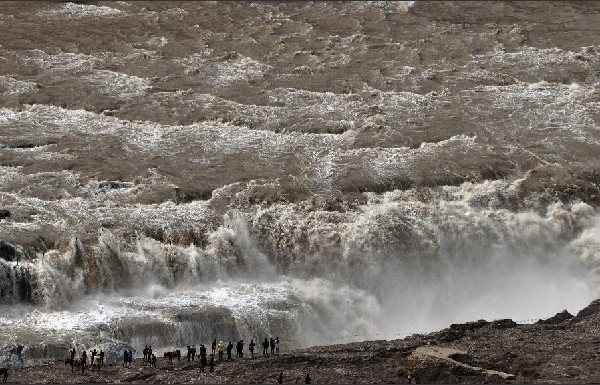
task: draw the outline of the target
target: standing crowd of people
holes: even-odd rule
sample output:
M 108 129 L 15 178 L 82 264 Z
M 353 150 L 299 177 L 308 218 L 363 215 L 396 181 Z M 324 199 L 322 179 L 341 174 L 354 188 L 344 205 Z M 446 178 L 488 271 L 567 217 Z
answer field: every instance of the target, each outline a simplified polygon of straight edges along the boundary
M 87 352 L 84 350 L 78 359 L 76 356 L 76 349 L 74 348 L 70 350 L 70 358 L 65 358 L 65 364 L 70 364 L 73 373 L 75 366 L 81 366 L 81 373 L 84 374 L 85 369 L 88 364 L 87 362 L 88 358 Z M 99 353 L 95 348 L 90 352 L 90 363 L 92 366 L 92 371 L 100 371 L 101 368 L 105 366 L 105 352 L 101 349 Z
M 207 357 L 207 348 L 202 344 L 199 345 L 199 353 L 200 369 L 203 373 L 208 364 L 210 372 L 214 371 L 215 361 L 215 354 L 218 360 L 223 360 L 226 351 L 228 360 L 232 360 L 232 352 L 234 345 L 230 340 L 226 346 L 222 340 L 217 343 L 216 337 L 212 342 L 211 347 L 211 354 Z M 88 363 L 88 356 L 85 350 L 82 353 L 79 358 L 76 358 L 76 348 L 69 350 L 70 358 L 65 357 L 65 364 L 71 363 L 72 370 L 76 366 L 81 366 L 82 375 Z M 265 337 L 263 344 L 263 356 L 275 355 L 279 355 L 279 337 L 269 339 Z M 92 366 L 92 371 L 99 370 L 104 364 L 105 352 L 101 349 L 99 353 L 95 348 L 90 352 L 91 356 L 90 362 Z M 150 363 L 151 367 L 156 367 L 157 358 L 152 349 L 151 345 L 146 345 L 143 351 L 143 361 Z M 133 351 L 125 349 L 123 352 L 123 359 L 122 366 L 125 368 L 131 367 L 133 360 Z M 164 353 L 164 358 L 168 358 L 168 363 L 172 364 L 175 357 L 180 363 L 181 357 L 180 350 L 175 349 Z M 194 362 L 196 359 L 196 349 L 195 344 L 191 346 L 187 345 L 187 362 Z M 236 357 L 243 358 L 244 340 L 239 340 L 236 345 Z M 252 339 L 248 347 L 252 358 L 254 357 L 254 348 L 256 345 Z M 270 355 L 267 349 L 270 347 Z
M 233 341 L 228 341 L 227 345 L 221 340 L 218 344 L 216 339 L 213 339 L 211 346 L 211 351 L 208 355 L 207 348 L 204 344 L 200 344 L 198 350 L 199 367 L 201 372 L 205 372 L 207 365 L 210 373 L 214 371 L 216 362 L 224 359 L 224 354 L 226 351 L 228 360 L 232 360 L 232 351 L 234 347 Z M 72 371 L 75 366 L 81 366 L 81 372 L 83 375 L 87 364 L 88 356 L 85 350 L 81 353 L 80 357 L 76 359 L 76 348 L 69 350 L 70 358 L 65 357 L 65 364 L 71 363 Z M 266 337 L 262 343 L 263 351 L 263 356 L 279 356 L 279 337 L 269 338 Z M 92 366 L 92 371 L 99 370 L 105 366 L 105 352 L 101 349 L 98 353 L 95 347 L 90 353 L 91 357 L 90 362 Z M 150 363 L 151 367 L 156 367 L 157 358 L 153 351 L 151 345 L 146 345 L 143 351 L 143 361 Z M 123 360 L 122 364 L 123 368 L 130 368 L 133 362 L 133 351 L 125 349 L 123 352 Z M 180 363 L 181 355 L 180 350 L 175 349 L 172 351 L 168 351 L 164 353 L 164 358 L 168 358 L 168 363 L 172 364 L 175 357 Z M 186 357 L 188 362 L 196 362 L 196 349 L 195 345 L 189 346 L 188 344 Z M 243 359 L 244 353 L 244 339 L 237 341 L 236 348 L 236 356 Z M 256 344 L 252 338 L 248 346 L 251 358 L 254 358 L 254 349 Z M 283 372 L 276 377 L 276 382 L 283 383 Z M 304 379 L 306 384 L 311 384 L 311 379 L 308 373 Z M 217 355 L 217 361 L 214 360 Z

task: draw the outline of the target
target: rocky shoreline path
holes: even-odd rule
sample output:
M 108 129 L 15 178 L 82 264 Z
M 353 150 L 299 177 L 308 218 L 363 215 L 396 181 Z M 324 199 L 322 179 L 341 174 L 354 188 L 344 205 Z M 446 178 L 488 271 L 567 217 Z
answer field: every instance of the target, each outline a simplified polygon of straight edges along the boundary
M 450 325 L 447 329 L 424 335 L 414 335 L 400 340 L 382 341 L 368 341 L 337 345 L 312 347 L 283 353 L 279 356 L 247 358 L 218 361 L 214 372 L 199 372 L 199 362 L 188 363 L 186 359 L 168 365 L 166 359 L 160 358 L 155 369 L 140 359 L 135 360 L 131 368 L 123 368 L 119 363 L 109 364 L 100 372 L 71 373 L 71 368 L 58 361 L 9 372 L 8 381 L 14 383 L 275 383 L 279 372 L 283 373 L 283 383 L 304 383 L 305 374 L 309 373 L 314 383 L 346 384 L 351 383 L 408 383 L 404 375 L 410 366 L 416 369 L 418 383 L 600 383 L 600 300 L 596 300 L 574 316 L 564 311 L 551 318 L 522 326 L 510 320 L 481 321 Z

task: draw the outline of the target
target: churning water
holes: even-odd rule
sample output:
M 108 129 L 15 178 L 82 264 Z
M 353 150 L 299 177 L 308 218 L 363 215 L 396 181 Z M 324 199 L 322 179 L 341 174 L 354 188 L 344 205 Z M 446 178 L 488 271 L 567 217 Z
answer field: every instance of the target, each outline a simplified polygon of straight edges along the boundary
M 209 342 L 279 336 L 285 349 L 370 339 L 389 339 L 445 327 L 453 322 L 505 318 L 528 322 L 566 309 L 575 313 L 598 295 L 600 258 L 599 81 L 599 47 L 587 29 L 598 28 L 599 5 L 556 3 L 448 3 L 404 2 L 230 3 L 97 2 L 84 4 L 64 3 L 6 4 L 0 12 L 0 99 L 0 265 L 0 336 L 4 357 L 15 363 L 14 345 L 24 345 L 26 359 L 63 355 L 73 345 L 79 349 L 103 348 L 116 357 L 122 346 L 169 348 Z

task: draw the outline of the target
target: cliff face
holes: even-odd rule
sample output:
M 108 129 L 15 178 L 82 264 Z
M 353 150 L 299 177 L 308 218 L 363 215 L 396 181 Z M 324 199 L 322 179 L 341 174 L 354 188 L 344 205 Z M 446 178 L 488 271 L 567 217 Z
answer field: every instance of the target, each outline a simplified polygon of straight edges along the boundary
M 519 325 L 510 320 L 480 321 L 463 324 L 453 324 L 449 328 L 425 335 L 414 335 L 401 340 L 385 341 L 369 341 L 283 352 L 279 357 L 264 357 L 257 353 L 254 359 L 248 358 L 218 361 L 214 372 L 200 372 L 198 361 L 189 364 L 183 356 L 182 361 L 169 364 L 160 351 L 157 369 L 137 359 L 131 368 L 122 368 L 121 363 L 110 363 L 100 372 L 86 371 L 83 376 L 79 370 L 71 375 L 71 368 L 58 361 L 10 372 L 8 380 L 20 383 L 140 382 L 149 383 L 274 383 L 279 373 L 283 373 L 283 383 L 303 383 L 307 372 L 315 383 L 406 383 L 405 373 L 410 366 L 416 369 L 418 383 L 595 383 L 600 381 L 600 370 L 597 365 L 600 336 L 598 328 L 600 317 L 600 300 L 596 300 L 575 316 L 563 312 L 554 317 L 533 324 Z

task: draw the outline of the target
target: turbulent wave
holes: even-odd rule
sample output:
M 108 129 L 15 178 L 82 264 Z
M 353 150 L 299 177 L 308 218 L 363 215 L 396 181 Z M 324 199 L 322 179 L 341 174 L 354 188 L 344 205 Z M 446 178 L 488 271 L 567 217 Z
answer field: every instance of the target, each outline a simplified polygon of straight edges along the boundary
M 472 4 L 411 2 L 277 3 L 204 2 L 193 4 L 118 2 L 108 4 L 38 3 L 25 10 L 15 3 L 3 8 L 0 23 L 9 34 L 0 47 L 0 320 L 1 355 L 17 366 L 13 352 L 22 344 L 29 359 L 62 356 L 72 344 L 82 349 L 103 347 L 115 360 L 123 347 L 168 349 L 219 339 L 232 340 L 280 336 L 284 348 L 404 336 L 474 319 L 512 318 L 522 322 L 552 315 L 566 308 L 573 314 L 598 295 L 600 172 L 598 168 L 598 48 L 587 30 L 574 26 L 569 39 L 530 26 L 553 24 L 557 30 L 575 22 L 595 28 L 594 5 L 497 3 L 480 9 Z
M 29 300 L 46 311 L 49 318 L 87 313 L 85 302 L 93 301 L 104 308 L 108 318 L 91 316 L 82 333 L 90 333 L 97 323 L 109 326 L 110 338 L 123 338 L 137 345 L 149 340 L 159 347 L 185 343 L 185 339 L 198 340 L 217 333 L 231 339 L 285 333 L 292 346 L 336 342 L 379 335 L 396 336 L 443 327 L 446 323 L 477 318 L 539 318 L 564 308 L 575 312 L 595 296 L 598 241 L 590 235 L 598 231 L 598 212 L 585 203 L 563 204 L 555 203 L 542 212 L 531 209 L 513 213 L 506 202 L 516 201 L 522 191 L 521 180 L 511 184 L 499 181 L 419 191 L 400 191 L 370 195 L 368 202 L 351 210 L 329 211 L 300 204 L 257 205 L 254 211 L 234 212 L 208 235 L 205 247 L 181 240 L 173 245 L 139 234 L 131 241 L 103 228 L 90 248 L 74 237 L 64 252 L 53 250 L 36 256 L 34 261 L 2 262 L 3 279 L 2 301 L 14 304 Z M 170 206 L 194 211 L 194 204 L 175 206 Z M 145 209 L 144 215 L 152 218 L 152 210 Z

